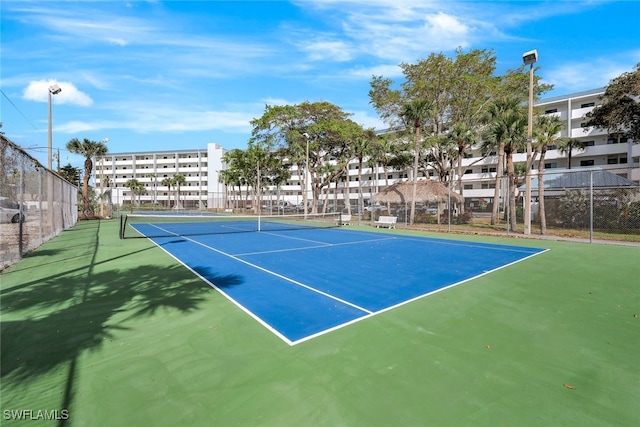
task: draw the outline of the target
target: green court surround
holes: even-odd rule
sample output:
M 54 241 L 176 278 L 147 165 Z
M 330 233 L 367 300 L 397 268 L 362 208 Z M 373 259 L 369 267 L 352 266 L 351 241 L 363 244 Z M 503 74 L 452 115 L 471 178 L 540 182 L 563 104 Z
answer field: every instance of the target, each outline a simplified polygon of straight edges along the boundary
M 1 425 L 151 426 L 640 426 L 640 247 L 440 234 L 436 237 L 551 248 L 544 254 L 292 347 L 286 344 L 146 239 L 118 240 L 117 221 L 81 222 L 1 274 Z M 8 419 L 14 410 L 49 411 L 67 409 L 69 420 L 20 421 Z

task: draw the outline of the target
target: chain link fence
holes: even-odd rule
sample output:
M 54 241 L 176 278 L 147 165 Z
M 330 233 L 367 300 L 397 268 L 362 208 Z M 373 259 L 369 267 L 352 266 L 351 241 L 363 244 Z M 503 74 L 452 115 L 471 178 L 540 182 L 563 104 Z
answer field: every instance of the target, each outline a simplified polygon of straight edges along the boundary
M 640 241 L 640 187 L 632 181 L 602 169 L 594 168 L 580 168 L 582 169 L 546 170 L 540 183 L 536 171 L 532 175 L 531 189 L 532 199 L 531 222 L 531 234 L 553 235 L 601 240 L 621 240 Z M 498 186 L 497 197 L 470 197 L 465 193 L 465 204 L 462 210 L 457 206 L 452 206 L 453 214 L 452 225 L 467 224 L 476 228 L 490 228 L 508 233 L 524 233 L 524 209 L 525 181 L 524 177 L 518 177 L 510 188 L 507 176 L 492 185 L 493 193 Z M 510 193 L 515 201 L 510 203 Z M 493 203 L 497 199 L 498 207 Z
M 0 251 L 1 262 L 0 269 L 1 271 L 64 230 L 74 226 L 78 219 L 78 188 L 44 167 L 36 160 L 2 134 L 0 142 Z

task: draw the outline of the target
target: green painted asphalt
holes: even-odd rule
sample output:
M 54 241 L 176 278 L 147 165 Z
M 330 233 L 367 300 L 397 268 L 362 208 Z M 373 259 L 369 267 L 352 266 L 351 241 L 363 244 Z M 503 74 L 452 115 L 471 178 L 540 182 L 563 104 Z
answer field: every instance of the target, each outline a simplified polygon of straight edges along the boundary
M 546 253 L 292 347 L 286 344 L 154 245 L 143 239 L 118 240 L 116 221 L 81 222 L 0 274 L 1 344 L 1 426 L 414 426 L 640 426 L 640 247 L 517 239 L 433 235 L 429 236 L 550 248 Z

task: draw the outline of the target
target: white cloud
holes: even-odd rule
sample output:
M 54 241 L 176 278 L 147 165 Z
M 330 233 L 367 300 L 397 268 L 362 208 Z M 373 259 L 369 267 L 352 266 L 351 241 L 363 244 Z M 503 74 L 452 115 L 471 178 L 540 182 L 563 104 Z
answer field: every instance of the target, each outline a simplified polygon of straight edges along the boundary
M 393 65 L 389 64 L 385 65 L 384 64 L 371 67 L 357 67 L 350 70 L 349 74 L 356 77 L 366 78 L 369 79 L 373 76 L 383 76 L 386 78 L 399 77 L 403 75 L 402 70 L 399 65 Z
M 52 96 L 52 103 L 61 104 L 71 104 L 81 106 L 89 106 L 93 104 L 93 101 L 90 96 L 79 90 L 70 82 L 58 82 L 54 80 L 39 80 L 35 81 L 31 81 L 24 90 L 23 94 L 23 98 L 28 100 L 40 102 L 48 102 L 49 87 L 54 84 L 56 84 L 61 88 L 61 92 Z
M 310 59 L 315 61 L 326 60 L 338 61 L 339 62 L 348 61 L 352 58 L 348 44 L 343 41 L 316 41 L 305 44 L 302 48 L 308 52 Z
M 461 22 L 457 17 L 440 12 L 436 14 L 427 15 L 425 18 L 427 24 L 425 28 L 432 36 L 436 36 L 440 34 L 444 34 L 449 38 L 463 38 L 467 36 L 469 32 L 469 27 Z
M 366 128 L 383 129 L 388 127 L 388 125 L 381 121 L 379 117 L 370 115 L 365 111 L 353 111 L 350 119 Z
M 101 130 L 120 130 L 125 129 L 141 134 L 163 132 L 192 132 L 218 130 L 233 133 L 248 133 L 252 130 L 249 123 L 255 115 L 244 111 L 192 110 L 186 110 L 182 108 L 164 107 L 146 104 L 111 106 L 112 110 L 119 112 L 122 118 L 118 119 L 87 121 L 75 120 L 55 125 L 57 132 L 72 134 Z
M 632 71 L 634 63 L 637 63 L 638 57 L 633 58 L 633 56 L 628 58 L 615 57 L 597 58 L 592 58 L 587 62 L 582 62 L 564 63 L 560 66 L 544 69 L 545 82 L 570 91 L 577 91 L 607 86 L 611 80 L 621 75 L 622 73 Z

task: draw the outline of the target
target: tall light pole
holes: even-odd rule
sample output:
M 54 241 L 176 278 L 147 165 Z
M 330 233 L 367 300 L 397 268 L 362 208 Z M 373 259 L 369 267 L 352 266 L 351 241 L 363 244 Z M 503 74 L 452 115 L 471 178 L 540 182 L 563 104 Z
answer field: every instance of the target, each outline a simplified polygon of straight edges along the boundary
M 60 94 L 61 89 L 56 83 L 48 87 L 48 161 L 47 165 L 48 169 L 47 176 L 47 205 L 49 225 L 49 229 L 47 232 L 52 236 L 55 229 L 55 223 L 54 225 L 55 218 L 53 208 L 53 188 L 52 161 L 52 95 Z
M 104 217 L 104 156 L 103 154 L 100 158 L 100 167 L 101 165 L 100 172 L 100 218 L 103 219 Z M 103 138 L 103 140 L 101 140 L 101 143 L 105 144 L 110 140 L 107 138 Z M 97 170 L 97 166 L 96 164 L 96 168 Z
M 524 235 L 531 235 L 531 184 L 532 150 L 533 120 L 533 99 L 534 69 L 533 65 L 538 59 L 538 54 L 536 49 L 524 53 L 522 57 L 524 64 L 530 66 L 529 75 L 529 89 L 528 112 L 527 142 L 526 145 L 526 166 L 525 185 L 524 224 Z
M 308 203 L 307 186 L 307 181 L 309 176 L 308 172 L 309 168 L 309 141 L 311 137 L 306 131 L 303 135 L 306 139 L 306 147 L 305 170 L 305 174 L 304 183 L 305 185 L 303 195 L 303 199 L 304 219 L 307 220 L 307 207 Z
M 49 86 L 48 91 L 48 169 L 52 171 L 52 105 L 52 95 L 60 94 L 61 88 L 56 84 L 52 84 L 54 85 Z

